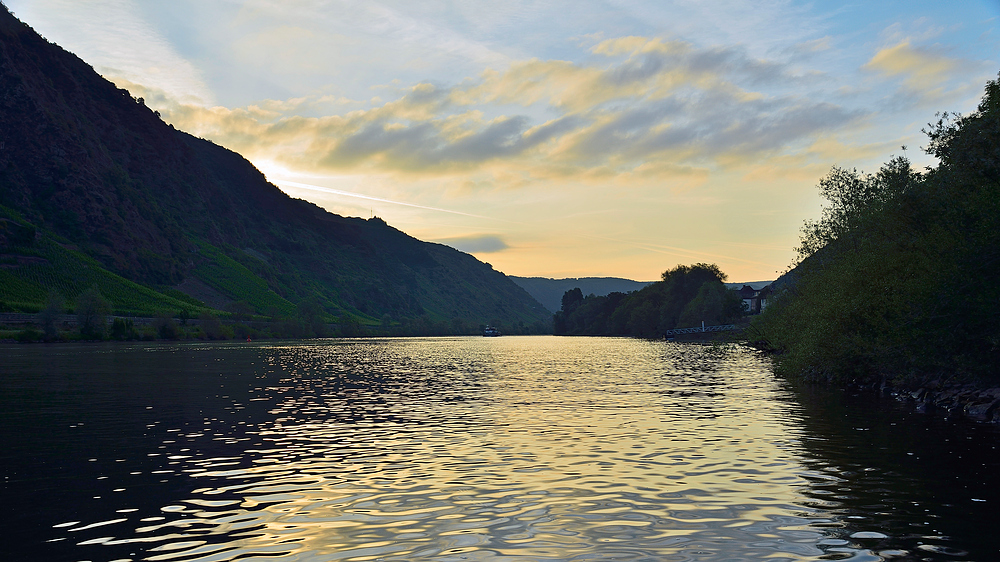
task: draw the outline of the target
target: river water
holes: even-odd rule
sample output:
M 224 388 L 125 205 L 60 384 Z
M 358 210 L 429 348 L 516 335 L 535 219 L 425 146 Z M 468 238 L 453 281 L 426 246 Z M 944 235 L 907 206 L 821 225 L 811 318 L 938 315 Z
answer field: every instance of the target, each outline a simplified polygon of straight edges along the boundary
M 914 412 L 892 401 L 822 389 L 795 389 L 773 376 L 767 360 L 746 349 L 610 338 L 507 337 L 337 340 L 303 342 L 0 346 L 0 445 L 4 560 L 338 561 L 649 560 L 1000 560 L 1000 459 L 996 429 Z

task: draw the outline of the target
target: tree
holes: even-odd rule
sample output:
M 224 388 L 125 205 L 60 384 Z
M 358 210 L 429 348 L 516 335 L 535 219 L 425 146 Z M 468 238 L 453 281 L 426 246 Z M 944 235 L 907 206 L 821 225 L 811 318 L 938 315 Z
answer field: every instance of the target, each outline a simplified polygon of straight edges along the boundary
M 58 337 L 57 324 L 60 315 L 62 314 L 64 305 L 64 299 L 58 292 L 52 291 L 48 296 L 45 308 L 39 313 L 39 319 L 43 328 L 43 336 L 46 341 L 53 341 Z
M 803 227 L 796 264 L 818 252 L 829 244 L 838 240 L 857 250 L 862 242 L 861 237 L 874 235 L 878 231 L 871 228 L 878 221 L 884 221 L 885 213 L 910 189 L 918 183 L 919 175 L 911 169 L 910 161 L 903 157 L 895 157 L 881 167 L 878 173 L 871 175 L 853 169 L 847 170 L 834 166 L 828 174 L 820 180 L 818 187 L 820 193 L 829 203 L 823 207 L 821 218 L 816 221 L 806 221 Z
M 168 312 L 160 312 L 155 318 L 153 322 L 153 326 L 156 331 L 159 338 L 163 339 L 174 340 L 178 339 L 180 334 L 178 326 L 172 315 Z
M 704 320 L 713 324 L 740 315 L 742 301 L 722 283 L 727 277 L 715 264 L 698 263 L 690 266 L 680 265 L 663 273 L 660 281 L 633 293 L 611 293 L 607 296 L 583 295 L 579 288 L 564 293 L 562 309 L 553 316 L 554 333 L 576 335 L 627 335 L 650 338 L 662 336 L 665 330 L 676 328 L 678 324 L 688 322 L 692 326 Z
M 996 322 L 1000 309 L 994 284 L 1000 269 L 1000 83 L 990 80 L 978 110 L 966 116 L 945 113 L 926 132 L 930 140 L 927 151 L 941 161 L 922 175 L 914 172 L 905 158 L 893 158 L 874 175 L 836 169 L 820 181 L 820 191 L 830 202 L 819 221 L 806 224 L 795 273 L 798 280 L 753 323 L 760 340 L 780 352 L 777 363 L 781 372 L 810 378 L 871 383 L 890 378 L 903 385 L 922 385 L 928 378 L 941 376 L 995 384 L 1000 377 L 1000 328 Z
M 199 325 L 203 334 L 210 339 L 224 339 L 224 333 L 222 324 L 219 318 L 210 312 L 205 311 L 199 314 Z
M 303 334 L 307 336 L 310 335 L 321 337 L 325 334 L 325 325 L 323 321 L 323 309 L 321 305 L 319 297 L 314 295 L 304 300 L 298 304 L 296 311 L 296 315 L 304 326 L 306 330 L 311 332 L 311 334 Z
M 721 324 L 739 316 L 742 310 L 742 301 L 736 293 L 728 289 L 720 282 L 716 283 L 706 282 L 700 287 L 696 296 L 685 307 L 679 318 L 678 327 L 697 327 L 701 321 L 709 325 L 716 325 Z
M 575 326 L 571 318 L 584 300 L 581 288 L 574 288 L 565 292 L 561 301 L 561 310 L 556 313 L 553 317 L 553 333 L 557 335 L 576 333 Z
M 679 265 L 673 269 L 665 271 L 661 276 L 659 306 L 659 321 L 656 329 L 661 333 L 666 330 L 682 327 L 691 327 L 708 318 L 699 318 L 690 325 L 682 325 L 682 315 L 691 302 L 696 299 L 700 291 L 705 284 L 713 284 L 725 290 L 724 282 L 727 277 L 715 264 L 698 263 L 691 266 Z
M 565 292 L 562 298 L 561 305 L 561 310 L 570 315 L 583 301 L 584 297 L 581 290 L 579 287 L 572 289 Z
M 110 335 L 112 339 L 119 340 L 132 340 L 139 339 L 140 335 L 135 329 L 132 319 L 115 318 L 112 323 L 111 331 Z
M 76 304 L 77 321 L 81 335 L 86 339 L 103 339 L 107 323 L 107 317 L 111 312 L 111 306 L 109 302 L 95 287 L 91 287 L 77 297 Z

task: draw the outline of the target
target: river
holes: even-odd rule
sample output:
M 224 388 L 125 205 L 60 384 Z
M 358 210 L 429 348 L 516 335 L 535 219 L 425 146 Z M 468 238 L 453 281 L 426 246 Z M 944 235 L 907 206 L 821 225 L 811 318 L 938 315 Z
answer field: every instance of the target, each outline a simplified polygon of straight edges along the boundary
M 890 400 L 826 389 L 794 388 L 773 375 L 768 361 L 750 350 L 616 338 L 482 337 L 337 340 L 237 343 L 0 345 L 0 448 L 4 537 L 0 557 L 5 560 L 337 561 L 762 560 L 1000 560 L 997 508 L 1000 504 L 1000 436 L 995 428 L 918 413 Z

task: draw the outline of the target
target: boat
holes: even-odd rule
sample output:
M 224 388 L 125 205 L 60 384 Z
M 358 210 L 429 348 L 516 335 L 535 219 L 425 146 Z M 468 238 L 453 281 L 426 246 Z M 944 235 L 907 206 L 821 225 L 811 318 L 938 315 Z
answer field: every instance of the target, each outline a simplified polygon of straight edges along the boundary
M 483 332 L 483 337 L 497 337 L 502 335 L 498 329 L 491 326 L 487 326 Z

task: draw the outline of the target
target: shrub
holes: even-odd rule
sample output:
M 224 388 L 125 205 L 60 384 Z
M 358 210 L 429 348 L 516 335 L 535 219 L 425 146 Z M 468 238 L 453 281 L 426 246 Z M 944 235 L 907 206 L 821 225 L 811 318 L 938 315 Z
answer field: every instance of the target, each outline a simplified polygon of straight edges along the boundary
M 161 339 L 174 340 L 179 339 L 180 333 L 177 323 L 170 313 L 163 312 L 157 315 L 153 322 L 153 328 L 155 329 L 157 336 Z
M 85 339 L 103 339 L 107 324 L 107 317 L 112 311 L 111 305 L 96 288 L 92 287 L 77 297 L 76 306 L 77 320 L 81 336 Z

